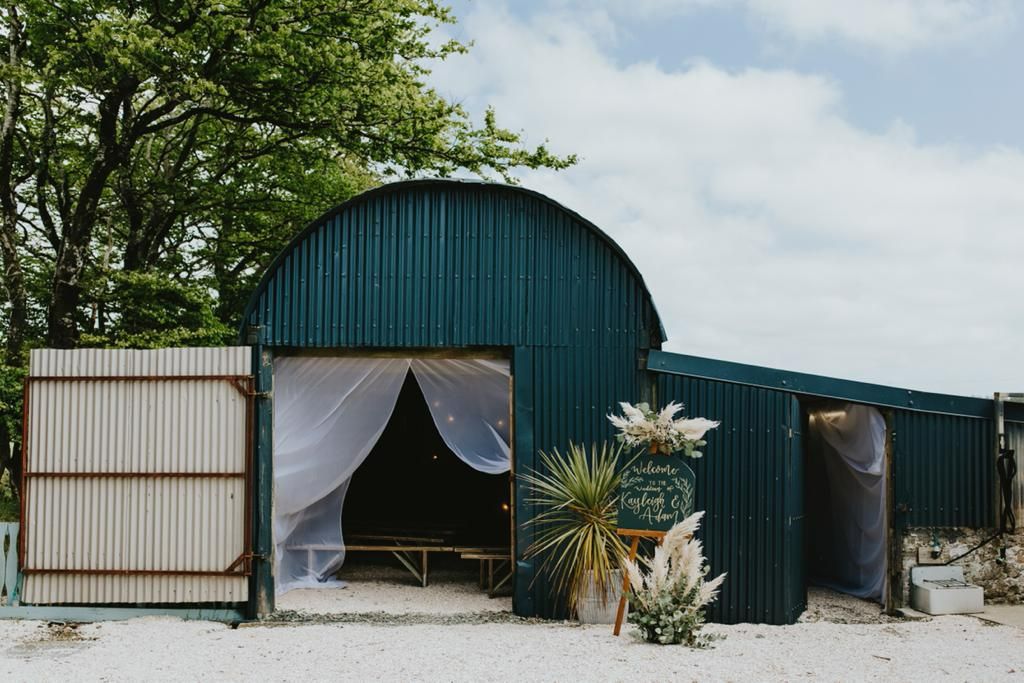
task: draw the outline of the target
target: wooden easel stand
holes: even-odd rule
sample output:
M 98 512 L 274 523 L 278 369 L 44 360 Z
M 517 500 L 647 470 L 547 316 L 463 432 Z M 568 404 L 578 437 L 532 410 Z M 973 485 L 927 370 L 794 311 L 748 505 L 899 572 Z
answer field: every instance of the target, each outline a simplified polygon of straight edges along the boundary
M 630 562 L 635 561 L 637 555 L 639 543 L 641 538 L 655 538 L 660 545 L 666 533 L 665 531 L 661 531 L 626 529 L 618 529 L 617 533 L 622 536 L 631 537 L 630 549 L 628 557 Z M 629 588 L 629 576 L 624 572 L 623 585 L 616 616 L 613 635 L 618 636 L 620 634 Z

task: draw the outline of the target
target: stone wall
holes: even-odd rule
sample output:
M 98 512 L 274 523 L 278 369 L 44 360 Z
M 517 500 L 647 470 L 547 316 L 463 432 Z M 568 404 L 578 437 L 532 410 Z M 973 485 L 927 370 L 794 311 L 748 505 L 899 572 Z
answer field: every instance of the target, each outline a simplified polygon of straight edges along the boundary
M 994 540 L 953 564 L 963 567 L 966 581 L 984 587 L 986 603 L 1024 603 L 1024 529 L 1012 534 L 1008 534 Z M 935 563 L 940 564 L 958 556 L 994 534 L 994 529 L 946 528 L 914 528 L 906 530 L 902 540 L 902 572 L 901 581 L 903 605 L 909 605 L 909 586 L 910 568 L 918 564 L 918 548 L 930 548 L 934 530 L 942 547 L 940 558 Z M 1005 547 L 1005 561 L 1001 559 L 1001 551 Z

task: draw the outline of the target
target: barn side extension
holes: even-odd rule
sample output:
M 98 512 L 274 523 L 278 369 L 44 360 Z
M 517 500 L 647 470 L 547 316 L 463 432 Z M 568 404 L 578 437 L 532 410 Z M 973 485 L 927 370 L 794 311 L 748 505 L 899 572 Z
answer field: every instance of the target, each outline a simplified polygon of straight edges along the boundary
M 658 402 L 683 401 L 696 412 L 723 423 L 698 463 L 697 508 L 709 510 L 705 532 L 712 568 L 731 573 L 712 617 L 723 622 L 754 621 L 791 624 L 803 610 L 809 569 L 815 569 L 816 540 L 842 534 L 844 528 L 865 532 L 867 502 L 846 496 L 847 511 L 817 507 L 808 495 L 808 476 L 821 476 L 823 449 L 809 433 L 813 415 L 868 409 L 884 421 L 884 455 L 880 479 L 885 491 L 881 509 L 884 556 L 870 561 L 871 571 L 883 571 L 886 579 L 879 595 L 869 595 L 891 609 L 907 604 L 909 568 L 918 562 L 919 548 L 929 549 L 934 535 L 940 540 L 943 561 L 953 560 L 987 538 L 989 542 L 957 562 L 965 566 L 968 578 L 985 587 L 988 600 L 1020 602 L 1024 596 L 1024 553 L 1016 554 L 1023 540 L 1021 531 L 998 534 L 1008 511 L 1020 520 L 1022 474 L 1007 483 L 998 477 L 997 407 L 1002 407 L 1005 447 L 1020 453 L 1024 436 L 1024 404 L 929 393 L 652 350 L 648 360 Z M 827 580 L 823 583 L 857 594 L 856 590 Z M 1006 500 L 1001 492 L 1009 486 L 1014 493 Z M 827 482 L 815 480 L 818 490 Z

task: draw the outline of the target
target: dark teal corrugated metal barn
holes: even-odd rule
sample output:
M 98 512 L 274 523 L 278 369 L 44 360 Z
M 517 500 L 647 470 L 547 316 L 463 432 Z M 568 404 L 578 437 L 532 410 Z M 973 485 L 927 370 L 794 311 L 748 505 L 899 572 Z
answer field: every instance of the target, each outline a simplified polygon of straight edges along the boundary
M 272 264 L 252 297 L 244 319 L 243 340 L 254 345 L 259 397 L 256 413 L 257 492 L 254 525 L 257 560 L 251 610 L 262 614 L 272 609 L 271 540 L 271 399 L 274 355 L 284 353 L 499 354 L 510 358 L 513 381 L 513 473 L 536 467 L 538 450 L 609 438 L 612 430 L 605 417 L 620 400 L 684 401 L 688 412 L 723 421 L 723 426 L 711 436 L 706 458 L 696 464 L 699 509 L 708 510 L 702 531 L 713 571 L 730 573 L 711 618 L 723 622 L 793 623 L 805 606 L 803 434 L 808 405 L 823 398 L 862 403 L 883 409 L 889 426 L 893 533 L 912 527 L 943 526 L 992 527 L 995 520 L 994 434 L 992 401 L 910 391 L 660 352 L 665 335 L 641 275 L 618 246 L 590 222 L 545 197 L 521 188 L 474 182 L 428 180 L 396 183 L 365 193 L 323 215 L 302 231 Z M 532 540 L 529 531 L 518 526 L 516 537 L 515 611 L 523 615 L 557 616 L 563 612 L 523 553 Z M 1024 440 L 1024 411 L 1010 410 L 1007 431 L 1014 444 Z M 514 512 L 520 522 L 534 513 L 518 489 Z
M 411 181 L 384 186 L 357 197 L 322 216 L 305 229 L 273 263 L 253 295 L 245 319 L 245 338 L 256 345 L 263 391 L 269 390 L 274 354 L 312 348 L 352 353 L 374 351 L 495 351 L 507 355 L 512 363 L 514 416 L 513 472 L 535 467 L 536 450 L 609 437 L 610 429 L 605 417 L 617 400 L 641 398 L 648 388 L 642 357 L 664 337 L 658 317 L 640 274 L 617 245 L 590 222 L 541 195 L 520 188 L 475 182 Z M 271 419 L 269 400 L 262 400 L 257 411 L 260 496 L 256 524 L 258 554 L 270 553 Z M 520 560 L 516 565 L 515 610 L 521 614 L 558 615 L 544 580 L 535 580 L 533 563 Z M 272 586 L 268 563 L 259 563 L 255 609 L 265 611 L 271 603 Z M 528 531 L 518 528 L 514 550 L 519 558 L 532 540 Z M 520 521 L 533 513 L 518 492 L 515 513 Z
M 961 527 L 991 529 L 997 526 L 996 448 L 993 400 L 928 393 L 652 350 L 647 364 L 654 376 L 656 402 L 683 401 L 697 413 L 724 423 L 708 442 L 707 457 L 695 465 L 698 476 L 697 509 L 707 509 L 706 544 L 713 569 L 731 573 L 711 614 L 716 621 L 792 623 L 805 607 L 804 522 L 804 451 L 802 439 L 807 408 L 824 400 L 856 403 L 876 407 L 885 415 L 888 427 L 891 499 L 888 506 L 890 563 L 889 581 L 895 603 L 906 580 L 898 563 L 901 535 L 911 528 Z M 1024 405 L 1007 405 L 1005 429 L 1011 449 L 1024 443 Z

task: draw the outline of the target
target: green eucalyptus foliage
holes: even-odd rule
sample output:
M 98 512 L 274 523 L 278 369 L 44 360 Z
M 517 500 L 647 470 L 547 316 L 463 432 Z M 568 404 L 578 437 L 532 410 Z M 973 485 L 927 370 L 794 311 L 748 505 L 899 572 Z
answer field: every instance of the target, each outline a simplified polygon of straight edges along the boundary
M 636 608 L 632 602 L 627 620 L 638 627 L 641 636 L 645 641 L 660 644 L 683 644 L 690 647 L 700 648 L 709 646 L 717 637 L 713 634 L 708 634 L 702 630 L 706 622 L 706 613 L 704 609 L 696 610 L 689 608 L 698 601 L 699 587 L 695 586 L 689 589 L 677 588 L 658 597 L 655 603 L 647 608 Z
M 554 448 L 551 453 L 539 452 L 543 467 L 540 471 L 518 475 L 527 484 L 530 494 L 527 502 L 539 507 L 540 512 L 525 524 L 535 530 L 534 540 L 526 552 L 526 559 L 540 557 L 539 569 L 552 577 L 552 591 L 566 599 L 569 612 L 574 614 L 583 584 L 592 577 L 596 594 L 603 595 L 627 556 L 627 548 L 617 532 L 617 497 L 621 474 L 619 463 L 621 450 L 606 443 L 592 445 L 589 454 L 584 446 L 571 443 L 565 456 Z

